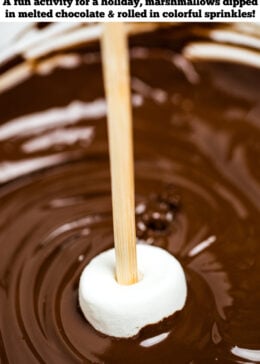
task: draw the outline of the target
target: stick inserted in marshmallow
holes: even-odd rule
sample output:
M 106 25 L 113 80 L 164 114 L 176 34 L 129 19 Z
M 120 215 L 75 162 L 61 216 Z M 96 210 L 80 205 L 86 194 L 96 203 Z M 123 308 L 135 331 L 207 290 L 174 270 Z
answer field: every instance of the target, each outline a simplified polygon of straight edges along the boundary
M 144 327 L 148 325 L 157 323 L 182 309 L 185 303 L 187 294 L 187 287 L 184 272 L 180 264 L 173 256 L 163 249 L 153 246 L 142 244 L 137 244 L 137 254 L 139 265 L 139 281 L 132 285 L 120 285 L 117 281 L 115 275 L 115 253 L 114 249 L 109 250 L 102 253 L 97 256 L 86 266 L 81 275 L 79 287 L 79 301 L 82 312 L 91 325 L 98 331 L 107 335 L 120 338 L 127 338 L 135 336 Z
M 108 104 L 108 126 L 112 189 L 113 215 L 115 248 L 107 251 L 97 256 L 86 266 L 81 275 L 79 287 L 79 301 L 82 312 L 91 325 L 97 330 L 107 335 L 120 338 L 127 338 L 135 336 L 145 326 L 156 323 L 182 309 L 186 301 L 187 287 L 184 272 L 179 262 L 167 252 L 157 247 L 141 244 L 136 247 L 134 196 L 134 180 L 131 107 L 130 96 L 130 83 L 126 35 L 123 23 L 106 23 L 102 40 L 102 52 L 105 86 Z

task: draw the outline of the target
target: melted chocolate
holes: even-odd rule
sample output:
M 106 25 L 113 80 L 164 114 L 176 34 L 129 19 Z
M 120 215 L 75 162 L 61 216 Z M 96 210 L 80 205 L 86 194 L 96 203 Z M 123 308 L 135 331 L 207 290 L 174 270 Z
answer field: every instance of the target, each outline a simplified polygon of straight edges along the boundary
M 46 75 L 35 74 L 1 95 L 0 156 L 0 244 L 1 248 L 0 281 L 0 354 L 3 363 L 40 363 L 171 364 L 249 363 L 254 362 L 237 355 L 240 349 L 260 350 L 260 249 L 259 245 L 260 177 L 260 98 L 260 71 L 246 66 L 214 62 L 188 63 L 176 53 L 188 39 L 168 30 L 138 37 L 133 42 L 131 63 L 134 117 L 137 235 L 148 243 L 164 247 L 179 259 L 186 272 L 189 288 L 188 301 L 183 311 L 157 325 L 145 328 L 134 339 L 120 340 L 101 335 L 86 322 L 79 309 L 77 300 L 79 276 L 84 266 L 97 254 L 113 245 L 109 167 L 104 96 L 99 55 L 93 51 L 81 51 L 71 68 L 56 67 Z

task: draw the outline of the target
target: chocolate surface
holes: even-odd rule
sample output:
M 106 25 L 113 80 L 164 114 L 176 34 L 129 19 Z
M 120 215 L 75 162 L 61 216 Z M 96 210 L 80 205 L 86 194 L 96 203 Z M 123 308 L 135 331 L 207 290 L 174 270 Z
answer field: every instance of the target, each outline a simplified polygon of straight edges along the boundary
M 113 245 L 109 166 L 104 96 L 99 53 L 94 50 L 69 51 L 64 57 L 70 56 L 70 66 L 59 65 L 44 73 L 36 71 L 33 75 L 0 95 L 1 124 L 0 129 L 0 248 L 0 355 L 2 363 L 43 363 L 168 364 L 254 363 L 256 361 L 236 355 L 241 348 L 251 350 L 251 354 L 260 350 L 260 250 L 259 242 L 260 192 L 260 69 L 235 64 L 211 62 L 188 62 L 178 53 L 189 37 L 188 32 L 165 30 L 152 34 L 136 37 L 132 43 L 131 57 L 135 150 L 137 234 L 140 239 L 167 249 L 180 260 L 187 276 L 189 288 L 187 303 L 183 311 L 157 325 L 145 328 L 134 339 L 122 340 L 106 337 L 96 332 L 84 319 L 79 309 L 77 300 L 79 276 L 84 266 L 97 254 Z

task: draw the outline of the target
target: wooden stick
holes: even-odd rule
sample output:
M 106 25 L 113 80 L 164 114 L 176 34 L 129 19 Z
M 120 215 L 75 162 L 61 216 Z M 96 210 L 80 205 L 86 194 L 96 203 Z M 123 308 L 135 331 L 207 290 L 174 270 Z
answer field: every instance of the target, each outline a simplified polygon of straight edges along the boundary
M 135 211 L 134 202 L 134 176 L 133 155 L 131 101 L 128 50 L 126 31 L 123 23 L 105 23 L 103 35 L 101 40 L 102 52 L 104 81 L 108 108 L 108 131 L 109 141 L 110 163 L 112 186 L 113 219 L 114 233 L 114 240 L 116 255 L 116 277 L 119 284 L 128 285 L 138 282 L 136 249 Z

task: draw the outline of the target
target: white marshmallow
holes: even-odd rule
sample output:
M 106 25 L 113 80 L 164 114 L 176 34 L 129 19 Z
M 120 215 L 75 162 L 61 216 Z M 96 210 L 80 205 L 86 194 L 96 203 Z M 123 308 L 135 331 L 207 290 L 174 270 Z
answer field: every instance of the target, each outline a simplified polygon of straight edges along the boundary
M 81 309 L 85 317 L 96 330 L 110 336 L 121 338 L 126 338 L 134 336 L 145 326 L 156 323 L 182 309 L 185 303 L 187 294 L 187 287 L 184 272 L 180 264 L 173 256 L 163 249 L 153 246 L 142 244 L 137 244 L 137 253 L 138 265 L 140 276 L 140 280 L 135 284 L 127 286 L 118 284 L 115 277 L 115 253 L 114 249 L 109 250 L 102 253 L 95 257 L 84 269 L 81 276 L 79 286 L 79 301 Z

